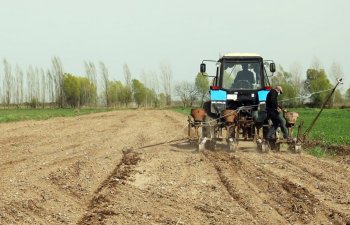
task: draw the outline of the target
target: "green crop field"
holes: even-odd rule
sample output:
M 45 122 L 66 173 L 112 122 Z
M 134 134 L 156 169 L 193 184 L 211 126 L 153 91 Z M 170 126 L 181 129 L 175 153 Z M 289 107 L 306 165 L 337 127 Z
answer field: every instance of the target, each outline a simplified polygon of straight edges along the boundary
M 325 109 L 320 116 L 313 128 L 309 136 L 312 139 L 318 140 L 323 142 L 328 145 L 333 144 L 338 144 L 350 146 L 350 109 Z M 305 121 L 304 126 L 306 130 L 313 119 L 319 111 L 319 109 L 291 109 L 288 111 L 295 111 L 300 113 L 300 118 Z
M 334 144 L 338 144 L 350 146 L 350 109 L 324 109 L 309 135 L 309 138 L 314 140 L 321 141 L 328 145 Z M 302 118 L 304 121 L 304 131 L 308 128 L 312 120 L 316 116 L 320 109 L 308 108 L 298 108 L 296 109 L 288 109 L 288 111 L 292 111 L 300 113 L 299 122 Z M 174 108 L 174 111 L 189 115 L 191 109 L 187 108 Z
M 7 122 L 19 121 L 24 120 L 43 120 L 48 119 L 54 117 L 61 117 L 74 116 L 87 114 L 92 113 L 107 111 L 108 110 L 101 108 L 103 109 L 82 109 L 78 110 L 72 109 L 0 109 L 0 123 Z

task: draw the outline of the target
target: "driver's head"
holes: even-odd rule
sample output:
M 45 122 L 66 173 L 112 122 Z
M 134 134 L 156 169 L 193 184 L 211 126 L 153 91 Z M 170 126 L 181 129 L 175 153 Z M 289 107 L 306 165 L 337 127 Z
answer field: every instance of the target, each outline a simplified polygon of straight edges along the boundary
M 247 70 L 248 69 L 248 65 L 249 64 L 246 63 L 242 64 L 242 66 L 243 70 Z

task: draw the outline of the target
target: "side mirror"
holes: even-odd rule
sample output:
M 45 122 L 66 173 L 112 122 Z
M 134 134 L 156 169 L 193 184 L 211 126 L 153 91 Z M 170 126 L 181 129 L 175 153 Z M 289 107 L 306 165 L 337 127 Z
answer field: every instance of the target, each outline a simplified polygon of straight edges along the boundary
M 206 71 L 206 64 L 202 63 L 200 65 L 200 71 L 201 73 L 205 73 Z
M 273 74 L 276 70 L 275 63 L 270 63 L 270 70 Z

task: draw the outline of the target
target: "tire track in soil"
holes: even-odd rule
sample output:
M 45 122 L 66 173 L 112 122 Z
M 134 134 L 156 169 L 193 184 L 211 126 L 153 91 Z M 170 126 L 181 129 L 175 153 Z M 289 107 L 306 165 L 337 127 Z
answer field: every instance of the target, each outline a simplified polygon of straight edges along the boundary
M 0 208 L 0 224 L 16 224 L 20 221 L 25 222 L 28 224 L 46 224 L 45 218 L 50 218 L 55 221 L 55 224 L 67 224 L 69 223 L 63 216 L 58 213 L 53 214 L 49 212 L 39 204 L 43 201 L 39 199 L 29 199 L 31 200 L 17 201 L 12 201 L 2 208 Z
M 336 212 L 323 204 L 309 189 L 291 181 L 291 179 L 284 175 L 282 176 L 266 169 L 262 167 L 258 167 L 255 161 L 252 162 L 244 158 L 244 168 L 249 168 L 249 169 L 243 171 L 247 179 L 251 180 L 259 187 L 267 188 L 270 195 L 270 201 L 274 202 L 273 207 L 280 212 L 281 215 L 288 215 L 287 221 L 291 223 L 314 224 L 322 224 L 326 221 L 330 224 L 347 224 L 344 214 Z M 269 178 L 260 180 L 264 182 L 257 182 L 253 179 L 255 175 L 250 168 L 254 168 L 257 170 L 259 176 Z M 272 184 L 269 181 L 278 181 Z
M 323 223 L 327 221 L 331 224 L 345 224 L 343 215 L 333 211 L 324 206 L 309 190 L 294 183 L 288 179 L 277 175 L 263 169 L 246 160 L 231 156 L 227 153 L 219 152 L 213 153 L 206 151 L 204 154 L 212 163 L 217 172 L 220 179 L 230 195 L 255 218 L 259 221 L 264 221 L 264 224 L 270 224 L 275 222 L 276 216 L 273 217 L 274 221 L 269 221 L 268 217 L 264 217 L 264 214 L 268 215 L 274 212 L 257 207 L 263 205 L 256 201 L 259 200 L 275 210 L 283 220 L 275 224 L 288 223 L 293 223 L 312 224 L 316 222 Z
M 275 158 L 285 162 L 288 164 L 300 169 L 300 170 L 309 174 L 317 179 L 321 181 L 324 181 L 325 179 L 330 179 L 331 182 L 340 183 L 346 185 L 350 185 L 347 181 L 348 177 L 344 172 L 345 168 L 339 165 L 335 165 L 327 162 L 323 162 L 319 160 L 315 160 L 309 156 L 307 160 L 301 162 L 294 160 L 293 161 L 290 157 L 286 157 L 282 155 L 274 155 Z M 329 174 L 333 174 L 336 173 L 337 177 L 330 176 L 326 177 L 325 175 Z M 316 171 L 322 167 L 322 170 Z
M 125 185 L 126 180 L 132 173 L 135 167 L 141 159 L 139 156 L 139 153 L 134 152 L 132 149 L 123 150 L 123 156 L 120 162 L 109 176 L 103 181 L 98 189 L 94 193 L 94 197 L 90 201 L 87 208 L 86 212 L 77 223 L 79 225 L 102 224 L 106 224 L 103 222 L 108 218 L 106 217 L 117 215 L 113 210 L 108 209 L 108 205 L 110 202 L 109 196 L 112 190 L 116 189 L 120 185 Z
M 274 160 L 279 163 L 270 164 L 272 168 L 265 168 L 271 173 L 277 174 L 280 169 L 283 162 L 288 166 L 288 170 L 284 175 L 289 177 L 299 183 L 302 181 L 307 188 L 309 192 L 315 196 L 329 212 L 329 216 L 341 224 L 345 223 L 350 225 L 350 200 L 348 190 L 350 190 L 350 186 L 345 177 L 346 175 L 341 172 L 341 168 L 336 168 L 328 162 L 322 162 L 308 157 L 307 164 L 306 164 L 301 161 L 296 162 L 282 155 L 274 155 Z M 340 177 L 340 179 L 330 175 L 334 173 Z M 253 164 L 254 159 L 249 159 L 249 163 Z M 321 171 L 317 171 L 320 167 L 325 168 Z M 323 167 L 322 163 L 326 163 Z M 337 183 L 336 187 L 333 186 Z M 317 162 L 317 165 L 313 164 Z M 302 175 L 306 173 L 308 175 Z M 312 185 L 316 183 L 318 185 Z
M 256 224 L 282 224 L 286 223 L 282 216 L 276 212 L 269 210 L 270 208 L 263 199 L 259 198 L 257 193 L 250 187 L 251 185 L 241 178 L 239 172 L 242 167 L 242 163 L 236 156 L 231 156 L 227 153 L 218 152 L 214 153 L 208 151 L 204 151 L 203 154 L 209 161 L 213 166 L 217 172 L 219 179 L 231 197 L 244 209 L 254 218 L 256 218 Z M 271 214 L 273 215 L 274 221 L 268 219 Z M 229 177 L 228 173 L 232 173 L 234 175 Z M 250 197 L 255 196 L 254 199 Z

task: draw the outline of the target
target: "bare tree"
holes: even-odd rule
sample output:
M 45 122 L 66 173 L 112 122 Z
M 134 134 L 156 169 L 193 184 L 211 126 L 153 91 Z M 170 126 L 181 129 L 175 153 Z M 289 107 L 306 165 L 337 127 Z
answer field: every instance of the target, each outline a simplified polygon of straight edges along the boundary
M 8 107 L 9 106 L 11 102 L 12 92 L 13 79 L 11 66 L 9 62 L 5 59 L 3 60 L 4 66 L 4 81 L 3 85 L 4 93 L 5 103 Z
M 28 94 L 29 95 L 28 87 L 29 89 L 28 82 L 28 67 L 27 69 L 23 74 L 23 94 L 22 98 L 23 98 L 22 102 L 25 103 L 26 103 L 30 100 L 28 100 L 29 98 Z
M 126 86 L 131 86 L 131 80 L 132 76 L 129 68 L 127 64 L 125 64 L 123 65 L 124 77 Z
M 338 62 L 334 61 L 333 62 L 331 66 L 330 77 L 334 83 L 335 82 L 336 82 L 338 78 L 342 78 L 344 75 L 343 69 L 341 65 Z
M 315 56 L 312 60 L 310 67 L 312 69 L 318 70 L 318 71 L 324 68 L 323 67 L 321 60 L 317 57 Z
M 140 77 L 141 81 L 145 87 L 149 88 L 149 73 L 144 70 L 141 70 L 141 74 Z
M 37 104 L 39 104 L 41 97 L 41 93 L 40 78 L 41 78 L 40 75 L 40 71 L 38 67 L 35 68 L 34 80 L 35 84 L 34 82 L 34 92 L 35 98 L 37 102 Z
M 164 92 L 166 96 L 166 105 L 170 105 L 171 103 L 171 90 L 172 74 L 172 70 L 169 64 L 164 62 L 163 61 L 160 65 L 161 76 L 163 87 Z
M 344 73 L 341 65 L 335 61 L 334 60 L 331 66 L 330 77 L 332 82 L 335 83 L 336 83 L 338 78 L 342 78 L 344 75 Z M 333 96 L 333 104 L 336 100 L 336 96 L 338 96 L 341 94 L 339 93 L 335 93 Z M 339 89 L 341 90 L 343 89 L 342 85 L 340 85 Z M 338 98 L 339 100 L 339 97 Z
M 97 87 L 97 71 L 95 66 L 94 63 L 90 62 L 84 62 L 85 68 L 85 70 L 87 77 L 91 82 L 93 84 Z
M 195 100 L 196 100 L 197 94 L 197 89 L 194 83 L 190 83 L 186 81 L 183 81 L 175 85 L 175 92 L 177 96 L 179 96 L 182 102 L 184 107 L 192 107 Z
M 47 87 L 46 76 L 45 72 L 41 67 L 40 72 L 41 81 L 40 86 L 41 86 L 40 91 L 41 89 L 40 97 L 42 105 L 42 109 L 43 108 L 45 107 L 46 99 Z
M 141 81 L 146 88 L 149 88 L 148 75 L 146 71 L 144 70 L 142 70 L 141 73 Z M 145 93 L 145 107 L 148 107 L 149 97 L 151 97 L 147 95 L 150 93 L 146 92 Z
M 48 99 L 49 97 L 48 101 L 49 103 L 53 103 L 55 100 L 55 91 L 54 86 L 55 88 L 54 82 L 55 82 L 51 72 L 49 71 L 51 70 L 47 70 L 46 75 L 47 73 L 48 83 L 48 95 L 49 93 Z
M 291 78 L 292 86 L 295 90 L 295 92 L 299 98 L 299 104 L 302 104 L 303 99 L 300 97 L 303 96 L 305 93 L 304 86 L 304 82 L 302 78 L 303 69 L 301 64 L 298 62 L 294 62 L 290 67 Z
M 151 71 L 150 74 L 150 88 L 156 92 L 158 95 L 159 91 L 159 82 L 157 73 L 155 71 Z
M 23 75 L 23 71 L 17 64 L 15 69 L 16 89 L 16 102 L 17 106 L 18 106 L 23 103 L 23 79 L 24 79 Z
M 27 70 L 26 72 L 27 74 L 27 89 L 28 95 L 27 93 L 28 98 L 27 100 L 28 102 L 32 102 L 34 97 L 34 70 L 32 66 L 30 65 Z
M 125 86 L 122 86 L 120 92 L 117 94 L 119 94 L 118 98 L 120 102 L 126 106 L 132 101 L 132 75 L 130 70 L 127 64 L 124 64 L 123 67 L 124 76 L 125 82 Z
M 40 98 L 40 86 L 39 69 L 37 68 L 33 68 L 32 66 L 29 66 L 28 70 L 27 68 L 27 80 L 28 98 L 28 102 L 29 102 L 31 107 L 34 108 L 38 107 L 39 102 Z
M 97 71 L 95 66 L 94 63 L 90 62 L 84 62 L 86 75 L 91 84 L 97 89 L 98 88 L 97 77 Z M 86 93 L 85 92 L 87 99 L 88 99 L 92 101 L 95 106 L 96 104 L 96 96 L 91 96 L 92 93 L 90 92 Z M 98 94 L 98 89 L 97 92 Z
M 55 81 L 55 85 L 57 102 L 58 107 L 62 108 L 64 105 L 64 101 L 63 82 L 63 68 L 61 60 L 57 57 L 53 57 L 52 60 L 52 67 L 53 65 L 52 71 L 52 75 Z
M 203 106 L 204 100 L 208 97 L 209 89 L 209 80 L 207 76 L 203 76 L 202 73 L 198 73 L 195 80 L 195 85 L 197 89 L 197 93 L 199 98 L 200 98 L 200 106 Z
M 102 85 L 103 93 L 107 108 L 108 107 L 110 106 L 109 86 L 109 77 L 108 70 L 104 63 L 102 62 L 100 62 L 100 67 L 102 79 Z

